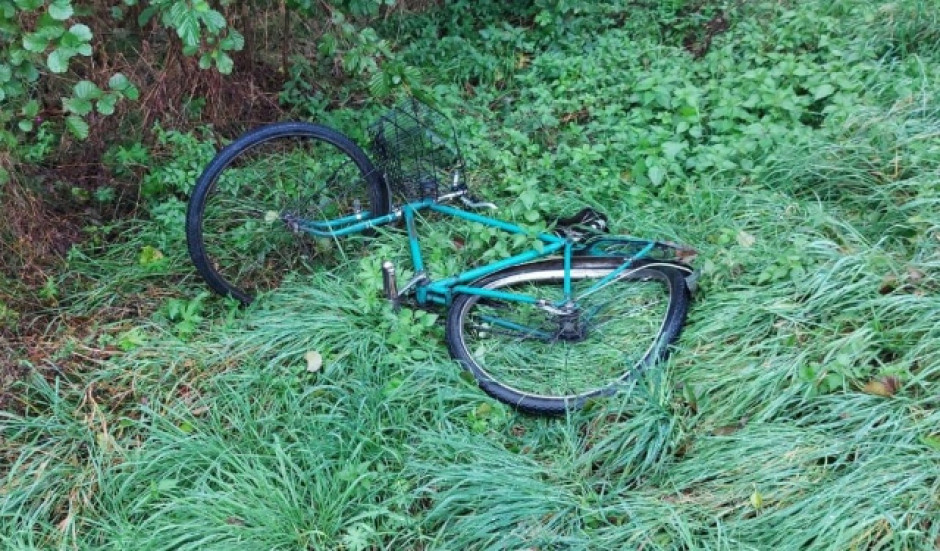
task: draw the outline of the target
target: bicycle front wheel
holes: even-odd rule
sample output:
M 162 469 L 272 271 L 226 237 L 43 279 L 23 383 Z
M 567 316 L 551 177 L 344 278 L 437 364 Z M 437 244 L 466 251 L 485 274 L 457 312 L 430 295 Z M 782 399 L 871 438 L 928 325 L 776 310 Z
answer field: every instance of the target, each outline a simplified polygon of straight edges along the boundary
M 495 273 L 474 283 L 479 288 L 533 297 L 545 301 L 534 304 L 498 297 L 461 294 L 454 301 L 448 316 L 446 336 L 450 352 L 477 380 L 482 389 L 497 399 L 524 411 L 543 414 L 560 414 L 570 409 L 581 407 L 590 398 L 614 394 L 624 383 L 667 355 L 671 344 L 678 338 L 689 307 L 690 295 L 684 277 L 688 273 L 684 267 L 659 261 L 641 260 L 599 287 L 595 284 L 623 265 L 624 259 L 588 257 L 572 259 L 571 273 L 574 308 L 565 310 L 545 305 L 557 305 L 563 298 L 564 269 L 562 260 L 556 259 L 517 266 Z
M 215 292 L 234 297 L 247 305 L 257 294 L 278 286 L 286 274 L 310 269 L 316 266 L 330 266 L 348 257 L 357 246 L 355 240 L 312 236 L 302 228 L 310 223 L 381 216 L 389 212 L 388 194 L 383 181 L 364 152 L 345 136 L 327 127 L 303 122 L 285 122 L 264 126 L 249 132 L 222 150 L 207 167 L 197 182 L 189 203 L 186 221 L 186 231 L 189 253 L 198 271 Z

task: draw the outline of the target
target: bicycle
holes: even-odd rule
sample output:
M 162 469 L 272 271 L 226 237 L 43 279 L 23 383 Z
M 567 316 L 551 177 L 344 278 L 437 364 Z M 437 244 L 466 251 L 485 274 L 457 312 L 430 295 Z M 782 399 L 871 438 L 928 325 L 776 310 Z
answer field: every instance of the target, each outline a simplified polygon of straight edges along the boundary
M 444 335 L 450 353 L 490 396 L 528 413 L 559 414 L 583 406 L 589 399 L 611 395 L 655 362 L 665 358 L 685 323 L 696 272 L 678 256 L 686 250 L 674 244 L 609 234 L 607 216 L 590 208 L 555 224 L 554 229 L 533 235 L 538 245 L 507 258 L 435 280 L 426 271 L 415 221 L 419 212 L 431 212 L 489 226 L 511 234 L 531 234 L 524 227 L 470 211 L 496 207 L 473 196 L 464 181 L 465 166 L 453 125 L 439 112 L 412 98 L 391 110 L 370 127 L 372 159 L 349 138 L 326 126 L 304 122 L 278 122 L 251 130 L 220 151 L 198 179 L 187 208 L 186 229 L 189 253 L 198 271 L 214 291 L 250 304 L 257 293 L 278 285 L 283 273 L 313 261 L 328 268 L 348 257 L 342 247 L 357 236 L 365 251 L 376 228 L 404 221 L 415 276 L 399 288 L 393 263 L 382 263 L 383 292 L 396 306 L 407 298 L 419 307 L 442 306 L 448 308 Z M 448 205 L 459 200 L 464 208 Z

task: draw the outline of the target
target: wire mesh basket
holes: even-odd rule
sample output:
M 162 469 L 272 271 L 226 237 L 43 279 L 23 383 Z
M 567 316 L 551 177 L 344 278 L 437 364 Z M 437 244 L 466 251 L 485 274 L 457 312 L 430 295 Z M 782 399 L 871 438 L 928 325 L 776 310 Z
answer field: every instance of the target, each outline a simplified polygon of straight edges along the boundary
M 455 173 L 463 171 L 464 163 L 456 138 L 454 127 L 443 114 L 412 98 L 401 103 L 380 118 L 370 129 L 372 156 L 382 174 L 392 194 L 403 201 L 416 201 L 424 199 L 436 199 L 441 192 L 441 187 L 455 184 Z

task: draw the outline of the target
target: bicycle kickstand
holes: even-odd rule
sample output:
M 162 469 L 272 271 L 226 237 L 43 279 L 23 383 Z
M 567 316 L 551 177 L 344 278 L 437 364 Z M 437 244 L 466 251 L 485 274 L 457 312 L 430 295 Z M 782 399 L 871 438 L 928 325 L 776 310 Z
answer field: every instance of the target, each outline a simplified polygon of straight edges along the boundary
M 393 309 L 397 311 L 401 305 L 401 297 L 409 292 L 418 285 L 430 283 L 430 279 L 424 271 L 417 272 L 399 291 L 398 287 L 395 266 L 391 261 L 387 260 L 381 265 L 383 280 L 383 288 L 385 296 L 392 305 Z
M 397 279 L 394 265 L 391 261 L 385 260 L 381 266 L 383 279 L 383 288 L 385 296 L 392 305 L 393 309 L 398 310 L 400 304 L 399 295 L 397 287 Z

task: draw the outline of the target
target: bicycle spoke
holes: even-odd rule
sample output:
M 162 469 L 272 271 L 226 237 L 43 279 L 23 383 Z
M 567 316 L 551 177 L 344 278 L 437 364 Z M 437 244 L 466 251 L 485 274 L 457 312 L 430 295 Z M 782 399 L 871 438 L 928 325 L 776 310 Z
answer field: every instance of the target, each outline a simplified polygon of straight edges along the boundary
M 280 285 L 286 274 L 305 271 L 313 265 L 331 267 L 348 259 L 348 249 L 362 240 L 316 238 L 302 231 L 305 222 L 334 219 L 364 211 L 380 215 L 387 211 L 386 196 L 365 154 L 343 136 L 329 129 L 305 123 L 280 123 L 260 128 L 248 133 L 219 154 L 197 183 L 187 217 L 187 237 L 191 255 L 197 267 L 213 289 L 248 302 L 258 293 Z
M 552 339 L 552 333 L 531 327 L 493 316 L 483 315 L 479 317 L 485 322 L 500 327 L 508 331 L 496 332 L 502 334 L 509 336 L 516 336 L 523 339 L 532 338 L 543 340 Z
M 594 393 L 615 384 L 647 360 L 663 326 L 669 304 L 669 289 L 654 277 L 655 271 L 631 268 L 631 277 L 606 277 L 623 263 L 612 260 L 608 269 L 572 273 L 574 295 L 585 288 L 593 290 L 574 306 L 547 309 L 533 304 L 502 302 L 498 299 L 473 297 L 466 299 L 471 305 L 462 317 L 462 334 L 472 365 L 513 393 L 557 399 Z M 535 271 L 531 277 L 508 277 L 492 285 L 489 289 L 538 297 L 556 305 L 563 295 L 564 270 L 558 269 L 542 273 Z M 604 281 L 603 285 L 594 287 L 596 281 Z

